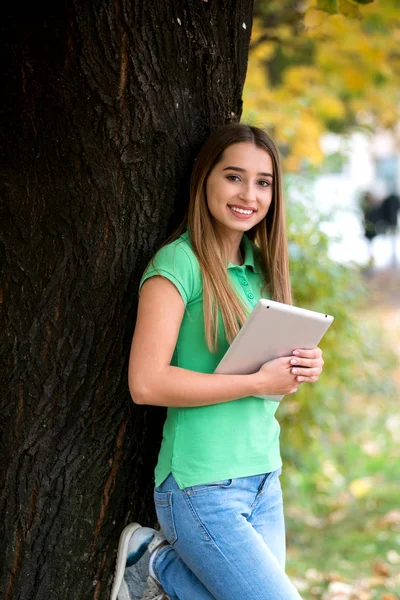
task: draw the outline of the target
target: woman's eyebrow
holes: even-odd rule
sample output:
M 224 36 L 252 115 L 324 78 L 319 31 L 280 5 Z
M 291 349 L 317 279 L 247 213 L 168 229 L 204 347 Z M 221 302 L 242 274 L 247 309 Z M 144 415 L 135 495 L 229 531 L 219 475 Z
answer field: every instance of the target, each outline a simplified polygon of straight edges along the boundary
M 223 169 L 223 171 L 228 170 L 235 170 L 241 172 L 246 172 L 246 170 L 242 168 L 234 166 L 228 166 Z M 260 172 L 256 174 L 260 176 L 272 177 L 274 176 L 270 173 L 264 172 Z

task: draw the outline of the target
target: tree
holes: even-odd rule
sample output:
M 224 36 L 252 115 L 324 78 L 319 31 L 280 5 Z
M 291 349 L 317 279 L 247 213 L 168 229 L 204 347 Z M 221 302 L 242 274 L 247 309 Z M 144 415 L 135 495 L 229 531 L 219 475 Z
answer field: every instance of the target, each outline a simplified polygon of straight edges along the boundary
M 1 344 L 7 367 L 2 404 L 2 460 L 0 498 L 2 552 L 0 587 L 7 600 L 108 598 L 117 542 L 122 526 L 134 519 L 150 525 L 155 521 L 152 503 L 152 473 L 160 441 L 164 410 L 133 406 L 127 390 L 127 361 L 135 317 L 138 281 L 147 262 L 186 207 L 188 175 L 198 147 L 210 131 L 234 113 L 240 117 L 252 15 L 252 1 L 177 0 L 173 2 L 111 2 L 66 0 L 47 7 L 43 2 L 24 10 L 16 3 L 3 18 L 3 88 L 0 141 L 6 153 L 2 168 L 3 229 L 1 235 L 5 332 Z
M 327 131 L 343 133 L 359 127 L 366 131 L 374 131 L 384 128 L 392 129 L 400 119 L 400 57 L 398 47 L 400 27 L 397 0 L 383 0 L 379 2 L 336 0 L 309 0 L 303 3 L 294 3 L 290 0 L 275 3 L 258 0 L 255 6 L 255 15 L 244 96 L 245 118 L 261 125 L 266 123 L 274 129 L 277 141 L 287 157 L 285 169 L 296 171 L 304 164 L 319 166 L 324 157 L 320 145 L 321 135 Z

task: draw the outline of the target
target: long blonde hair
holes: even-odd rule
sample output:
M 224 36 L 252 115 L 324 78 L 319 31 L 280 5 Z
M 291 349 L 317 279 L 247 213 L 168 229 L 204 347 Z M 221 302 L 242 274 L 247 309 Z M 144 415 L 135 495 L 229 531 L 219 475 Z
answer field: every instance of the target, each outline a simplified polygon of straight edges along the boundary
M 205 333 L 206 341 L 210 351 L 215 352 L 217 348 L 220 312 L 228 342 L 231 343 L 247 316 L 247 311 L 234 290 L 227 273 L 227 258 L 213 218 L 208 208 L 205 191 L 207 178 L 220 159 L 226 148 L 233 144 L 245 142 L 251 143 L 267 152 L 272 160 L 273 170 L 273 191 L 271 204 L 266 217 L 245 234 L 259 248 L 260 254 L 258 262 L 263 274 L 265 286 L 273 300 L 290 304 L 292 303 L 289 275 L 289 266 L 286 235 L 286 227 L 279 153 L 274 142 L 266 132 L 258 128 L 238 123 L 230 123 L 219 128 L 211 134 L 202 147 L 195 162 L 190 183 L 190 197 L 187 215 L 181 225 L 167 241 L 168 243 L 178 238 L 187 226 L 193 251 L 198 259 L 203 279 L 203 302 Z

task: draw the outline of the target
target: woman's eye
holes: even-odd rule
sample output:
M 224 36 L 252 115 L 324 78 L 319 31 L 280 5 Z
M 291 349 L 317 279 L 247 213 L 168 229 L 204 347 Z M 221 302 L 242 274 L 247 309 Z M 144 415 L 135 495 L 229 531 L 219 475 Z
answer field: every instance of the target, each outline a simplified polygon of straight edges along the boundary
M 236 175 L 228 175 L 227 178 L 230 181 L 240 181 L 240 177 Z
M 270 186 L 271 184 L 272 183 L 268 180 L 261 180 L 257 183 L 262 187 L 265 187 L 266 188 Z

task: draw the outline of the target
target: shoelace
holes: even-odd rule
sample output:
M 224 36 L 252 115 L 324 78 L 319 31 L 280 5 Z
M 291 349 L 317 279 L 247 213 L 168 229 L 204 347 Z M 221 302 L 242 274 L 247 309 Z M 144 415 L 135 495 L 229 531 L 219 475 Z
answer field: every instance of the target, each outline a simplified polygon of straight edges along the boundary
M 150 576 L 148 576 L 147 581 L 147 586 L 145 591 L 141 599 L 142 600 L 163 600 L 164 596 L 163 590 L 159 584 Z

